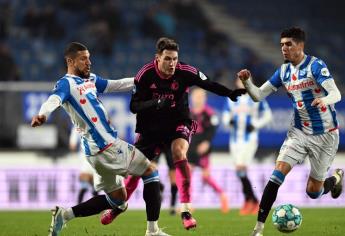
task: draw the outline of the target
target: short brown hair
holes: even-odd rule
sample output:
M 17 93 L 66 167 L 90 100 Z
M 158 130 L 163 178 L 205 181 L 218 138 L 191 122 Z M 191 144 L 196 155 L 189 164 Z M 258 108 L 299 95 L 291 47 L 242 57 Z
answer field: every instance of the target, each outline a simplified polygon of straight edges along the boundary
M 67 45 L 64 51 L 64 56 L 65 58 L 68 57 L 74 58 L 79 51 L 83 51 L 88 50 L 86 46 L 81 43 L 77 42 L 71 42 L 71 43 Z
M 159 55 L 160 54 L 165 50 L 168 50 L 179 51 L 179 45 L 172 39 L 166 37 L 163 37 L 159 38 L 156 44 L 156 51 Z

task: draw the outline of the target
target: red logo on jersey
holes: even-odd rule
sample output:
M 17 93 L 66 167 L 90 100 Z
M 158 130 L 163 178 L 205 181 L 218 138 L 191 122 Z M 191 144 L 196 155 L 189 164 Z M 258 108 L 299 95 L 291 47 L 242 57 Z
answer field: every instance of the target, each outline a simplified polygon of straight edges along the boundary
M 309 122 L 304 121 L 306 122 L 302 123 L 305 125 L 303 126 L 307 126 L 305 127 L 309 126 Z
M 321 91 L 321 89 L 320 88 L 316 88 L 314 91 L 316 92 L 314 93 L 320 93 Z
M 80 103 L 83 104 L 87 103 L 86 102 L 86 99 L 80 99 Z
M 292 80 L 295 80 L 293 81 L 297 80 L 297 76 L 296 78 L 295 74 L 292 75 Z
M 322 112 L 326 112 L 327 109 L 326 106 L 322 106 L 321 109 Z
M 179 87 L 179 85 L 177 81 L 174 81 L 171 85 L 171 89 L 173 90 L 177 90 Z
M 92 121 L 95 123 L 96 123 L 98 119 L 96 118 L 98 117 L 92 117 Z
M 79 90 L 80 95 L 81 95 L 88 89 L 95 89 L 96 87 L 94 83 L 85 83 L 81 86 L 77 87 L 78 92 Z
M 302 107 L 303 104 L 302 101 L 298 101 L 297 103 L 298 107 Z
M 292 85 L 288 85 L 287 90 L 290 91 L 302 89 L 309 87 L 316 85 L 315 84 L 313 80 L 306 80 L 308 81 L 304 81 L 300 83 Z

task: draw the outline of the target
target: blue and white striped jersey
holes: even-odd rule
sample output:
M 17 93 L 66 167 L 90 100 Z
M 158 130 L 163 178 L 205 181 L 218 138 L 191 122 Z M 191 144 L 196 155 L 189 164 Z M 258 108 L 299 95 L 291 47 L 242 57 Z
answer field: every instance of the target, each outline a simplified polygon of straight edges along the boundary
M 272 116 L 271 111 L 265 99 L 260 102 L 254 102 L 247 93 L 239 97 L 237 102 L 234 102 L 229 99 L 227 99 L 226 107 L 224 109 L 223 116 L 223 120 L 228 126 L 231 120 L 230 140 L 230 144 L 235 144 L 253 142 L 257 142 L 258 136 L 258 130 L 264 126 L 270 121 Z M 255 129 L 250 129 L 250 125 Z
M 82 136 L 82 146 L 86 155 L 93 155 L 102 150 L 115 141 L 117 137 L 117 132 L 110 124 L 107 113 L 102 103 L 98 98 L 98 94 L 105 92 L 109 81 L 91 73 L 89 79 L 83 79 L 77 76 L 67 74 L 57 82 L 53 91 L 53 95 L 57 95 L 61 100 L 61 104 L 69 115 L 75 127 Z
M 325 63 L 321 60 L 312 56 L 306 55 L 303 61 L 299 65 L 294 66 L 290 63 L 283 64 L 272 76 L 269 81 L 275 88 L 279 88 L 280 86 L 284 86 L 292 100 L 294 112 L 294 117 L 292 125 L 306 133 L 315 135 L 324 133 L 335 129 L 339 126 L 336 117 L 336 111 L 333 104 L 320 108 L 310 105 L 315 98 L 321 98 L 327 96 L 327 93 L 321 85 L 325 80 L 333 79 Z

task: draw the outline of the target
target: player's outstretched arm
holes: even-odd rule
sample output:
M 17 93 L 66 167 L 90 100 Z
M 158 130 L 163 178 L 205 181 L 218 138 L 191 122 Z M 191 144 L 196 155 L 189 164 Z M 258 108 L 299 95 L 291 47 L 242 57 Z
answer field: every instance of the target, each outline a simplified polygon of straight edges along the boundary
M 237 73 L 237 77 L 241 80 L 248 93 L 253 100 L 253 101 L 258 102 L 262 100 L 270 94 L 274 92 L 276 90 L 272 84 L 268 81 L 265 82 L 260 88 L 253 84 L 251 78 L 251 74 L 249 70 L 245 69 L 244 69 Z
M 134 77 L 130 77 L 128 78 L 124 78 L 116 80 L 108 80 L 108 83 L 106 88 L 104 92 L 123 92 L 132 91 L 134 87 Z
M 39 114 L 33 117 L 31 122 L 31 126 L 34 127 L 40 126 L 40 125 L 44 124 L 51 113 L 57 108 L 61 105 L 61 101 L 59 97 L 58 96 L 53 94 L 48 98 L 46 102 L 43 103 L 40 109 Z

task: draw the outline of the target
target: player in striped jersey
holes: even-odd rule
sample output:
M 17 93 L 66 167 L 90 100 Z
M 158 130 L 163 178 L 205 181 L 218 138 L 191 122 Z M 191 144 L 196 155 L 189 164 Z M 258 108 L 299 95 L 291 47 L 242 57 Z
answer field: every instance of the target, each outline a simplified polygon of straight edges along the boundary
M 144 66 L 136 75 L 135 80 L 136 91 L 132 96 L 131 104 L 130 108 L 133 113 L 137 114 L 136 132 L 141 135 L 135 145 L 140 150 L 151 160 L 157 156 L 161 150 L 166 147 L 171 148 L 176 171 L 176 182 L 181 204 L 181 215 L 183 224 L 186 229 L 196 227 L 196 221 L 192 216 L 190 212 L 191 205 L 190 200 L 190 167 L 187 160 L 187 153 L 191 136 L 195 129 L 195 124 L 190 117 L 188 98 L 189 87 L 195 85 L 218 95 L 228 97 L 233 100 L 244 93 L 246 89 L 231 90 L 217 83 L 213 82 L 203 73 L 192 66 L 178 61 L 178 45 L 174 40 L 167 38 L 160 38 L 156 44 L 156 55 L 154 60 Z M 135 184 L 135 180 L 129 182 Z
M 295 165 L 302 162 L 308 155 L 311 165 L 311 169 L 307 183 L 306 192 L 310 198 L 316 199 L 330 192 L 333 198 L 338 198 L 342 191 L 342 185 L 344 173 L 343 169 L 336 169 L 331 177 L 327 178 L 327 174 L 335 157 L 338 148 L 339 140 L 338 124 L 334 104 L 341 100 L 341 95 L 326 65 L 322 60 L 304 53 L 305 38 L 305 34 L 302 29 L 293 27 L 282 32 L 280 41 L 281 49 L 285 63 L 278 68 L 271 78 L 259 88 L 252 83 L 250 77 L 252 76 L 248 70 L 241 70 L 238 74 L 249 94 L 255 101 L 260 101 L 267 96 L 275 91 L 282 86 L 287 90 L 288 95 L 292 100 L 294 111 L 294 117 L 286 139 L 282 146 L 278 156 L 275 169 L 264 190 L 260 204 L 260 209 L 258 213 L 258 218 L 252 235 L 257 236 L 263 235 L 264 223 L 276 198 L 279 187 L 284 181 L 285 177 Z
M 254 192 L 250 181 L 247 175 L 247 168 L 252 162 L 258 147 L 258 130 L 265 126 L 271 120 L 272 114 L 267 102 L 263 100 L 257 103 L 252 100 L 248 94 L 247 94 L 240 97 L 237 102 L 231 102 L 228 98 L 223 117 L 223 122 L 226 124 L 230 124 L 231 131 L 230 132 L 230 139 L 229 144 L 232 158 L 235 165 L 237 177 L 239 178 L 242 184 L 242 189 L 245 200 L 244 206 L 240 209 L 240 215 L 256 214 L 259 208 L 259 204 Z M 244 88 L 240 79 L 237 79 L 235 83 L 237 88 Z
M 96 196 L 85 202 L 66 209 L 58 206 L 53 211 L 52 223 L 48 235 L 58 235 L 65 224 L 70 220 L 76 217 L 91 216 L 111 207 L 118 214 L 127 210 L 126 191 L 124 187 L 123 176 L 131 175 L 142 176 L 144 183 L 144 198 L 146 203 L 147 223 L 146 236 L 168 236 L 158 226 L 158 221 L 160 210 L 160 201 L 159 178 L 156 168 L 139 150 L 117 137 L 117 132 L 110 123 L 105 109 L 97 95 L 101 93 L 127 91 L 133 90 L 134 81 L 132 77 L 118 80 L 106 80 L 90 72 L 91 67 L 90 54 L 85 46 L 76 42 L 72 42 L 65 49 L 65 58 L 67 65 L 67 74 L 57 82 L 52 94 L 41 107 L 39 114 L 33 117 L 31 123 L 32 127 L 39 126 L 46 122 L 50 114 L 61 105 L 69 115 L 75 127 L 80 133 L 82 137 L 82 144 L 87 160 L 95 170 L 94 183 L 96 191 L 102 190 L 107 194 Z

